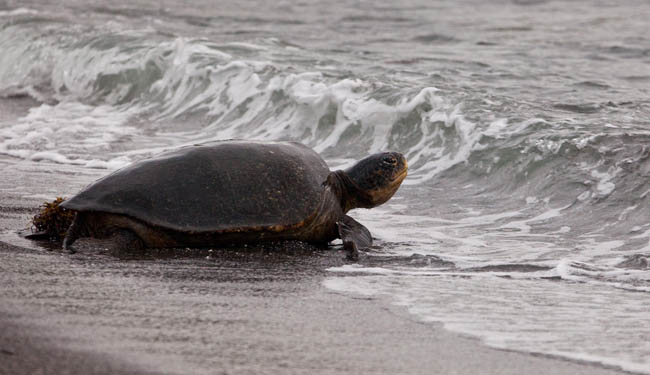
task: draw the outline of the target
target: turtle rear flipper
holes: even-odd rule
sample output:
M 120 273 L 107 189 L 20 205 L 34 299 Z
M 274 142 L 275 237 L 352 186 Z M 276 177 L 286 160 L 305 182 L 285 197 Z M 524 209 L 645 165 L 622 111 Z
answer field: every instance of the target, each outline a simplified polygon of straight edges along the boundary
M 63 249 L 67 251 L 71 254 L 77 252 L 70 246 L 81 236 L 80 225 L 80 214 L 76 213 L 72 223 L 66 232 L 62 245 Z
M 130 229 L 121 228 L 114 231 L 111 236 L 111 239 L 113 243 L 113 250 L 119 253 L 131 253 L 135 252 L 140 251 L 146 247 L 144 243 L 140 237 Z
M 77 252 L 72 246 L 79 238 L 94 235 L 99 238 L 106 238 L 110 237 L 115 251 L 122 252 L 138 251 L 146 247 L 143 241 L 131 228 L 119 226 L 111 226 L 107 227 L 101 218 L 99 222 L 104 224 L 97 233 L 97 218 L 93 213 L 82 212 L 78 212 L 66 233 L 63 243 L 63 249 L 71 253 Z
M 344 249 L 348 251 L 347 259 L 352 260 L 357 260 L 359 257 L 359 249 L 369 248 L 372 244 L 372 238 L 371 234 L 367 228 L 349 216 L 346 215 L 337 223 L 340 237 L 343 242 Z

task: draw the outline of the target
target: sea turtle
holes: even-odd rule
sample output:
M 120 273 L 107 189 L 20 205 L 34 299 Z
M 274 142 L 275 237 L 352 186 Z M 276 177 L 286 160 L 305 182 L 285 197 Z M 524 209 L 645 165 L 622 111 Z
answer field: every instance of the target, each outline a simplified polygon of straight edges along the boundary
M 73 243 L 80 237 L 112 238 L 118 246 L 128 248 L 157 247 L 199 247 L 287 240 L 294 240 L 325 244 L 340 237 L 351 258 L 358 257 L 358 250 L 372 245 L 372 237 L 365 227 L 346 214 L 350 209 L 375 207 L 390 199 L 407 175 L 407 161 L 401 154 L 396 152 L 378 153 L 365 158 L 347 170 L 330 171 L 324 160 L 312 149 L 296 142 L 260 142 L 231 140 L 184 147 L 125 167 L 93 183 L 60 205 L 77 213 L 64 238 L 63 247 L 71 252 Z

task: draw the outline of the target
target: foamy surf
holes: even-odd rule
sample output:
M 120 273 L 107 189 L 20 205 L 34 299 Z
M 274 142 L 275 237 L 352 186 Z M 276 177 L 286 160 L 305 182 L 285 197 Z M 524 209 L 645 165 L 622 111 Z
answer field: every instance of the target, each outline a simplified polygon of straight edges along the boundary
M 647 354 L 650 348 L 646 339 L 650 332 L 642 322 L 646 320 L 648 299 L 646 293 L 634 293 L 630 296 L 617 292 L 608 285 L 571 283 L 546 280 L 514 279 L 503 274 L 488 272 L 471 274 L 417 271 L 393 272 L 381 269 L 348 267 L 331 271 L 341 272 L 368 273 L 368 276 L 331 277 L 323 282 L 325 286 L 335 291 L 377 298 L 405 309 L 422 321 L 442 323 L 446 329 L 479 338 L 488 345 L 497 348 L 543 354 L 603 364 L 641 373 L 650 373 L 650 364 Z
M 323 282 L 326 287 L 339 292 L 375 298 L 402 307 L 425 322 L 440 322 L 446 329 L 480 338 L 485 343 L 496 348 L 525 351 L 602 364 L 640 373 L 650 373 L 649 348 L 641 338 L 650 335 L 641 323 L 647 314 L 646 306 L 650 300 L 650 274 L 643 256 L 625 257 L 617 250 L 626 246 L 624 240 L 610 240 L 592 233 L 572 234 L 571 227 L 540 234 L 539 229 L 546 221 L 560 220 L 570 207 L 548 207 L 549 202 L 530 198 L 528 209 L 489 214 L 467 211 L 453 219 L 442 219 L 404 214 L 410 210 L 399 203 L 386 208 L 356 212 L 355 217 L 366 224 L 378 238 L 383 254 L 368 254 L 389 258 L 379 266 L 356 264 L 328 269 L 333 276 Z M 429 266 L 421 259 L 432 256 L 437 261 Z M 548 206 L 545 210 L 533 209 L 540 205 Z

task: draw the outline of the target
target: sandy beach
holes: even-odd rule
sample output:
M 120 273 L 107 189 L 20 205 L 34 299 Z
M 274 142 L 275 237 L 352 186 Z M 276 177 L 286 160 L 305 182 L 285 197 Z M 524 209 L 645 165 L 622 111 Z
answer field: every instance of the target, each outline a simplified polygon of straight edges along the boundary
M 0 374 L 409 374 L 616 374 L 622 372 L 593 365 L 489 348 L 476 339 L 456 336 L 436 325 L 417 322 L 399 307 L 383 308 L 379 301 L 336 294 L 321 286 L 329 267 L 344 264 L 344 253 L 334 250 L 317 250 L 294 245 L 276 249 L 180 250 L 173 252 L 152 251 L 134 256 L 112 254 L 98 247 L 82 243 L 82 250 L 75 255 L 35 248 L 27 241 L 21 242 L 13 232 L 23 228 L 35 209 L 9 194 L 2 195 L 0 213 L 3 234 L 0 253 Z

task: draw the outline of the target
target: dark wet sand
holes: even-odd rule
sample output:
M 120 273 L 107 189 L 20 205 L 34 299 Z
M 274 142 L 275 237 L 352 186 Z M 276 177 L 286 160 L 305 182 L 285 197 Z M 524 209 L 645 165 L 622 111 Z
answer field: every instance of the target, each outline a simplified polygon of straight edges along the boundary
M 321 282 L 330 275 L 325 269 L 344 263 L 342 251 L 306 249 L 294 245 L 275 251 L 258 249 L 217 251 L 210 254 L 206 251 L 151 252 L 134 260 L 92 246 L 72 255 L 41 249 L 11 233 L 24 228 L 45 194 L 52 196 L 76 190 L 105 172 L 16 161 L 0 156 L 0 278 L 0 374 L 392 374 L 618 374 L 622 372 L 587 364 L 488 348 L 475 339 L 460 337 L 431 324 L 420 323 L 397 307 L 388 308 L 381 301 L 336 294 L 323 287 Z

